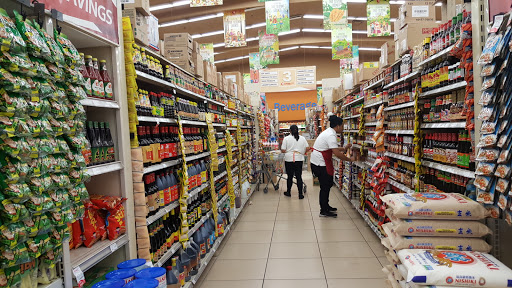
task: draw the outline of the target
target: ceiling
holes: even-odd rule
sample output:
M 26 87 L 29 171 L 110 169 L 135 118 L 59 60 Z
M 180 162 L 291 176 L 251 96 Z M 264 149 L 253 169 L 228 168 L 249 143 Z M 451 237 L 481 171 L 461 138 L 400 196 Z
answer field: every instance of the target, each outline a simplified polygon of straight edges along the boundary
M 246 9 L 246 28 L 247 39 L 257 37 L 259 29 L 266 29 L 262 26 L 250 29 L 253 24 L 265 23 L 265 14 L 264 3 L 256 0 L 224 0 L 224 5 L 192 8 L 188 5 L 182 5 L 187 1 L 179 0 L 150 0 L 151 7 L 168 4 L 181 5 L 164 9 L 155 10 L 151 11 L 159 20 L 160 25 L 159 32 L 162 39 L 165 33 L 186 32 L 192 35 L 202 34 L 219 31 L 218 35 L 212 35 L 204 37 L 195 37 L 194 40 L 200 43 L 209 43 L 220 44 L 224 42 L 223 33 L 219 32 L 223 30 L 223 17 L 216 17 L 200 21 L 189 22 L 181 21 L 201 17 L 209 16 L 236 9 Z M 308 19 L 306 15 L 322 15 L 322 0 L 290 0 L 290 30 L 300 29 L 298 33 L 279 36 L 280 49 L 294 47 L 299 45 L 331 47 L 331 36 L 329 32 L 306 32 L 301 30 L 305 28 L 323 29 L 323 19 Z M 220 68 L 226 65 L 234 65 L 233 61 L 223 62 L 221 60 L 246 56 L 251 52 L 258 52 L 258 40 L 247 42 L 248 47 L 233 48 L 215 47 L 215 61 L 221 61 L 215 64 Z M 364 34 L 353 33 L 353 44 L 366 48 L 380 48 L 383 43 L 392 40 L 394 36 L 369 38 Z M 356 3 L 348 2 L 348 17 L 366 17 L 366 3 Z M 353 31 L 366 31 L 366 20 L 348 20 L 353 26 Z M 381 51 L 370 51 L 360 50 L 360 57 L 365 58 L 376 55 L 377 59 Z M 286 55 L 292 56 L 296 54 L 301 56 L 305 53 L 302 48 L 286 51 Z M 397 18 L 399 5 L 391 4 L 391 18 Z M 330 49 L 316 49 L 315 53 L 330 55 Z M 166 23 L 179 21 L 186 22 L 177 25 L 165 26 Z M 243 61 L 248 59 L 236 60 Z

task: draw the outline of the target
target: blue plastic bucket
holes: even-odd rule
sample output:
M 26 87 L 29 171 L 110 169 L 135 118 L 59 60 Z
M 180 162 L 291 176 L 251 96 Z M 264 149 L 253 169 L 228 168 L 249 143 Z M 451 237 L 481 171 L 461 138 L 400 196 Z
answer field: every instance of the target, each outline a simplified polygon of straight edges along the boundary
M 92 286 L 92 288 L 120 288 L 124 286 L 125 284 L 124 280 L 117 280 L 111 279 L 113 280 L 105 280 L 97 283 Z
M 106 279 L 109 280 L 124 280 L 125 284 L 135 279 L 135 274 L 138 272 L 134 269 L 122 269 L 120 270 L 115 270 L 106 274 Z
M 118 269 L 134 269 L 138 271 L 139 271 L 146 268 L 145 264 L 146 264 L 147 261 L 144 259 L 131 259 L 133 260 L 129 260 L 122 262 L 119 264 L 117 266 Z
M 124 288 L 157 288 L 159 284 L 158 280 L 146 278 L 141 278 L 143 279 L 136 279 L 130 282 L 123 287 Z
M 158 288 L 166 288 L 167 285 L 166 280 L 166 269 L 161 267 L 154 267 L 150 268 L 144 269 L 136 273 L 135 276 L 138 279 L 154 279 L 158 281 L 159 283 Z

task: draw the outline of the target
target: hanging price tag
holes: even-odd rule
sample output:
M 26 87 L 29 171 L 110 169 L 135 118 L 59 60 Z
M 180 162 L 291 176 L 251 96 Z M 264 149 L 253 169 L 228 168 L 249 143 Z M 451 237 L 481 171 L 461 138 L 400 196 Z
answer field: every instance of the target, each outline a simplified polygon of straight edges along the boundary
M 83 287 L 85 283 L 85 278 L 83 273 L 80 267 L 78 266 L 72 270 L 72 271 L 75 277 L 76 281 L 78 285 L 78 287 Z
M 118 248 L 118 247 L 117 243 L 112 243 L 110 246 L 111 252 L 115 252 Z

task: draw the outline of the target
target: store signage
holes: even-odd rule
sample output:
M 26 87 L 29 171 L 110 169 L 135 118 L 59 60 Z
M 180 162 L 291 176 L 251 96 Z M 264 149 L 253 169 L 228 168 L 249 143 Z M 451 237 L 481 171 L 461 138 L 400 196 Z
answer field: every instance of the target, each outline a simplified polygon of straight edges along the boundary
M 257 53 L 250 53 L 249 56 L 250 76 L 250 83 L 259 83 L 259 70 L 263 68 L 261 65 L 260 60 L 260 54 L 256 52 Z
M 323 23 L 324 25 L 324 29 L 327 30 L 331 29 L 331 24 L 344 24 L 348 23 L 347 14 L 347 0 L 323 0 L 323 15 L 324 19 Z
M 45 4 L 45 8 L 49 10 L 55 9 L 63 14 L 63 21 L 77 26 L 106 39 L 117 44 L 119 43 L 117 1 L 109 0 L 39 0 L 39 2 Z
M 317 92 L 315 87 L 315 90 L 291 92 L 265 93 L 268 109 L 277 110 L 279 121 L 285 122 L 290 121 L 304 121 L 306 118 L 306 110 L 317 106 Z
M 368 0 L 367 7 L 367 37 L 391 36 L 390 7 L 389 0 Z M 428 5 L 427 7 L 427 15 L 428 13 Z
M 204 44 L 200 44 L 199 48 L 200 50 L 200 54 L 205 62 L 206 61 L 207 61 L 213 64 L 214 62 L 214 50 L 213 43 L 202 43 Z
M 260 70 L 260 76 L 261 92 L 278 92 L 301 91 L 312 90 L 316 91 L 316 66 L 309 66 L 305 67 L 298 67 L 282 68 L 266 69 Z
M 260 108 L 263 114 L 266 114 L 267 112 L 267 106 L 266 97 L 265 93 L 260 93 Z
M 346 74 L 350 74 L 354 70 L 353 59 L 340 59 L 340 77 L 341 77 Z
M 332 46 L 332 60 L 345 59 L 353 59 L 352 46 L 352 24 L 332 24 L 331 36 Z
M 191 0 L 190 3 L 190 7 L 199 7 L 210 6 L 223 5 L 223 0 Z
M 313 102 L 310 102 L 306 103 L 286 104 L 274 103 L 274 109 L 276 109 L 279 111 L 292 111 L 305 110 L 305 108 L 314 107 L 318 106 L 317 105 L 317 103 Z
M 233 10 L 224 12 L 224 31 L 225 47 L 240 47 L 247 46 L 246 37 L 245 9 L 240 9 L 238 10 Z
M 267 34 L 260 30 L 259 37 L 259 57 L 260 65 L 262 68 L 266 67 L 271 64 L 279 64 L 280 61 L 279 56 L 279 40 L 277 34 Z
M 289 0 L 276 0 L 265 2 L 266 26 L 266 34 L 277 34 L 283 32 L 290 31 L 289 6 Z

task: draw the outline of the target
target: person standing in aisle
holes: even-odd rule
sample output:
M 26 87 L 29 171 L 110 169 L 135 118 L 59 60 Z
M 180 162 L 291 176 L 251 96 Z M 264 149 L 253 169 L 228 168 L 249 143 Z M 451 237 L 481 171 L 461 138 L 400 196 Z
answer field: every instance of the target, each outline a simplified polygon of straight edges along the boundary
M 304 199 L 303 190 L 302 171 L 302 167 L 304 159 L 304 155 L 308 152 L 309 145 L 305 137 L 299 135 L 298 125 L 293 125 L 290 127 L 291 135 L 286 136 L 283 140 L 281 149 L 282 153 L 285 153 L 285 165 L 287 176 L 287 191 L 283 194 L 288 197 L 291 197 L 291 190 L 293 183 L 293 179 L 295 175 L 297 181 L 297 185 L 299 193 L 299 199 Z
M 350 149 L 351 144 L 349 144 L 345 147 L 339 147 L 337 141 L 337 134 L 342 133 L 343 131 L 343 120 L 335 115 L 329 116 L 330 127 L 321 133 L 317 138 L 312 149 L 313 151 L 311 155 L 311 169 L 314 176 L 318 177 L 320 185 L 320 193 L 319 197 L 320 207 L 320 217 L 337 217 L 337 208 L 329 206 L 329 197 L 330 189 L 333 184 L 334 169 L 332 160 L 333 154 L 342 161 L 347 161 L 351 162 L 355 161 L 344 154 Z

